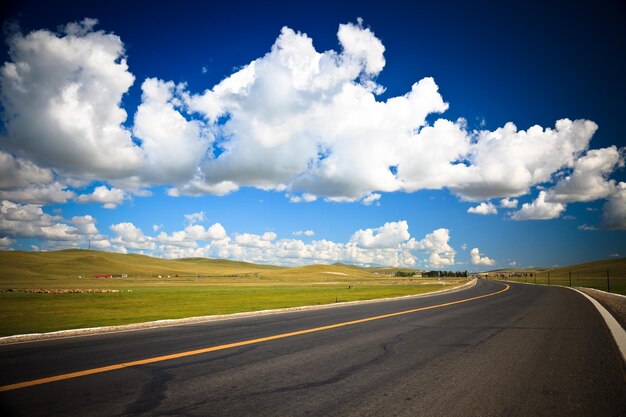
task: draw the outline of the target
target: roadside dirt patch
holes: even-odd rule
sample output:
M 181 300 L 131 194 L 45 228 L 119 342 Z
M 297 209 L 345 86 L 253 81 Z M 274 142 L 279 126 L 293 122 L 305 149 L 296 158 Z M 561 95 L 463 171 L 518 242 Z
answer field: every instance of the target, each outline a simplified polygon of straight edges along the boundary
M 626 297 L 624 296 L 613 294 L 598 290 L 588 288 L 576 287 L 576 288 L 597 300 L 601 305 L 605 307 L 623 328 L 626 329 Z

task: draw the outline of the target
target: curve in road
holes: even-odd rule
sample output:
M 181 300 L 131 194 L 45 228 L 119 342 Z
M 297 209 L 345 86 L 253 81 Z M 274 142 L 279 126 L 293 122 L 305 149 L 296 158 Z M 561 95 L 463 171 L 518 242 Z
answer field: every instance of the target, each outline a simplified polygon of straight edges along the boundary
M 502 283 L 480 280 L 476 286 L 464 291 L 421 298 L 165 328 L 0 347 L 0 385 L 5 386 L 119 364 L 127 364 L 184 352 L 199 352 L 116 370 L 0 392 L 1 415 L 238 415 L 270 416 L 281 415 L 372 415 L 482 415 L 626 415 L 626 385 L 623 364 L 601 317 L 583 296 L 563 288 L 537 287 L 512 284 L 508 292 Z M 201 350 L 231 344 L 228 349 Z M 292 334 L 298 337 L 275 337 Z M 268 338 L 261 343 L 251 341 Z

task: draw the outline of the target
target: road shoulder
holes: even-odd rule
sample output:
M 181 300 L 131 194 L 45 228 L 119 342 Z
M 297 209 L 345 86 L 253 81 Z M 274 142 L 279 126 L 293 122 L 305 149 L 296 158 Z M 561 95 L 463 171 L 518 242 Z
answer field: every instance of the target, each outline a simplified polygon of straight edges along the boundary
M 599 312 L 607 325 L 620 352 L 624 363 L 626 363 L 626 331 L 620 323 L 601 303 L 597 298 L 602 297 L 605 303 L 609 299 L 613 305 L 619 304 L 614 297 L 608 297 L 612 294 L 605 293 L 605 295 L 600 295 L 593 291 L 582 291 L 582 288 L 575 288 L 567 287 L 574 291 L 575 291 L 587 298 L 596 308 Z
M 591 288 L 577 287 L 575 288 L 592 297 L 599 302 L 602 306 L 608 310 L 621 326 L 622 328 L 626 329 L 626 296 L 614 294 Z

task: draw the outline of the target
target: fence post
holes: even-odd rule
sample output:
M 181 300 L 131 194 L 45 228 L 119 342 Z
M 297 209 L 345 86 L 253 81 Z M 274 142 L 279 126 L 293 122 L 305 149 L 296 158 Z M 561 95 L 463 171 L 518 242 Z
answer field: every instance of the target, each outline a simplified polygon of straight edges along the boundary
M 569 284 L 570 288 L 572 286 L 571 279 L 571 271 L 569 271 Z
M 547 275 L 548 286 L 549 284 L 550 286 L 550 273 L 548 270 Z
M 534 282 L 536 285 L 537 281 L 537 272 L 535 272 L 534 275 Z
M 610 278 L 609 269 L 606 270 L 607 282 L 607 292 L 610 292 Z

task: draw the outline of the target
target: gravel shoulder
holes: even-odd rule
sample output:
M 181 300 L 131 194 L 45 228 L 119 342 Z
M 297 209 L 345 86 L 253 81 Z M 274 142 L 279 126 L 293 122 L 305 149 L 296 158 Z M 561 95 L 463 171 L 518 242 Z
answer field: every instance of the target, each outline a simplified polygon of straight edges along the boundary
M 623 328 L 626 329 L 626 296 L 613 294 L 602 291 L 589 288 L 577 287 L 575 288 L 594 298 L 603 306 L 604 306 Z

